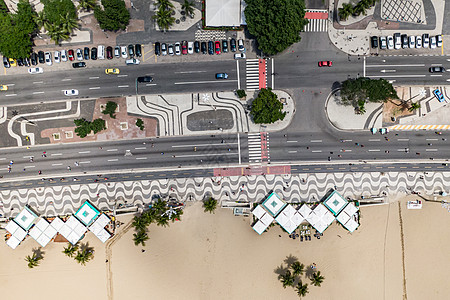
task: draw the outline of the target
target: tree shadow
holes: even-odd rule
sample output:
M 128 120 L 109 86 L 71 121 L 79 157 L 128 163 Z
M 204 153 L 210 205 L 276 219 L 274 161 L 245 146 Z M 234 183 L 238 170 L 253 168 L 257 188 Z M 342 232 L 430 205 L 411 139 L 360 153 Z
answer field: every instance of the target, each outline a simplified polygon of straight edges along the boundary
M 79 249 L 82 251 L 90 252 L 94 252 L 94 247 L 90 247 L 89 244 L 89 242 L 85 242 L 87 243 L 80 243 L 79 245 Z
M 305 265 L 305 277 L 310 278 L 308 279 L 312 278 L 312 275 L 317 272 L 317 269 L 315 269 L 311 268 L 312 262 L 311 264 Z
M 274 273 L 278 275 L 279 278 L 280 276 L 285 274 L 289 269 L 290 268 L 286 267 L 282 264 L 281 265 L 277 267 L 274 271 Z
M 43 258 L 45 253 L 42 249 L 42 247 L 38 247 L 40 248 L 34 248 L 32 249 L 32 253 L 38 258 L 42 259 Z
M 287 264 L 287 268 L 290 268 L 293 263 L 299 260 L 298 259 L 298 258 L 294 256 L 291 254 L 285 258 L 284 261 Z

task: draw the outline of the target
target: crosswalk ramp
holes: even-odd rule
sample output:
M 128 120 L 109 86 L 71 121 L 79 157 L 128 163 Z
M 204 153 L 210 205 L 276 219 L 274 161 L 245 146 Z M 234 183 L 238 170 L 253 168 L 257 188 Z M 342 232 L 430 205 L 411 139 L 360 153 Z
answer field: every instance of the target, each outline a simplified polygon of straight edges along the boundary
M 309 20 L 309 24 L 305 25 L 303 31 L 306 32 L 326 32 L 328 28 L 328 11 L 326 10 L 312 9 L 308 9 L 306 12 L 305 17 Z
M 249 163 L 261 164 L 263 162 L 270 162 L 269 147 L 269 141 L 267 132 L 263 132 L 259 133 L 249 133 L 248 136 Z
M 249 90 L 258 90 L 259 88 L 259 59 L 247 59 L 246 62 L 246 89 Z

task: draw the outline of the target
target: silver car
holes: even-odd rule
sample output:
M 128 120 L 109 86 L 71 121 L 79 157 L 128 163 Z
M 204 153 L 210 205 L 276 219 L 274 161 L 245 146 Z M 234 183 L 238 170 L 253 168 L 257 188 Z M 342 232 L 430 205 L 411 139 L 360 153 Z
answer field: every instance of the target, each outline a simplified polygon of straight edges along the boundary
M 54 60 L 56 63 L 60 63 L 61 59 L 60 58 L 60 53 L 59 51 L 55 51 L 54 54 Z
M 52 65 L 52 57 L 50 52 L 45 52 L 45 63 L 50 66 Z
M 64 63 L 65 62 L 68 60 L 67 55 L 67 51 L 65 50 L 61 50 L 61 59 Z
M 437 43 L 437 47 L 442 47 L 442 35 L 437 35 L 436 37 Z
M 416 36 L 416 48 L 421 48 L 422 46 L 422 37 L 420 36 Z
M 169 44 L 168 49 L 168 54 L 171 56 L 175 55 L 174 54 L 174 46 L 171 44 Z
M 436 38 L 437 37 L 433 36 L 430 38 L 430 47 L 431 49 L 435 49 L 436 47 Z
M 385 50 L 387 47 L 387 38 L 385 36 L 381 36 L 379 37 L 380 49 Z
M 79 47 L 76 51 L 76 56 L 78 61 L 82 61 L 83 59 L 83 53 L 81 49 Z
M 181 55 L 181 49 L 180 44 L 181 43 L 177 42 L 175 44 L 175 54 L 177 55 Z
M 387 48 L 390 50 L 394 49 L 394 38 L 392 36 L 388 36 L 387 39 Z
M 161 52 L 163 56 L 166 56 L 167 54 L 167 47 L 166 43 L 162 43 L 161 46 Z

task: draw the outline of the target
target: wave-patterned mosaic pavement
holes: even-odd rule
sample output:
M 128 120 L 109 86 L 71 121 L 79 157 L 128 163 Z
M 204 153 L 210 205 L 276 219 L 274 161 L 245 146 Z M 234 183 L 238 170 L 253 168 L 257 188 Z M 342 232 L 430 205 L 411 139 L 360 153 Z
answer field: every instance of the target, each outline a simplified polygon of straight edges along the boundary
M 169 179 L 102 183 L 98 184 L 42 187 L 30 189 L 8 190 L 0 191 L 0 213 L 5 217 L 15 216 L 26 204 L 30 205 L 38 214 L 48 216 L 70 214 L 75 212 L 85 200 L 89 200 L 101 210 L 112 210 L 116 204 L 124 201 L 128 204 L 133 204 L 141 208 L 149 203 L 155 195 L 170 196 L 181 201 L 190 201 L 203 200 L 208 194 L 219 200 L 236 201 L 248 201 L 253 202 L 262 200 L 273 190 L 289 202 L 313 202 L 325 196 L 326 192 L 333 188 L 337 189 L 343 196 L 358 199 L 362 197 L 374 197 L 414 191 L 430 195 L 445 191 L 449 193 L 445 183 L 450 181 L 450 172 L 437 173 L 433 172 L 412 172 L 404 173 L 392 172 L 386 173 L 374 172 L 372 173 L 324 173 L 288 175 L 242 176 L 225 177 Z

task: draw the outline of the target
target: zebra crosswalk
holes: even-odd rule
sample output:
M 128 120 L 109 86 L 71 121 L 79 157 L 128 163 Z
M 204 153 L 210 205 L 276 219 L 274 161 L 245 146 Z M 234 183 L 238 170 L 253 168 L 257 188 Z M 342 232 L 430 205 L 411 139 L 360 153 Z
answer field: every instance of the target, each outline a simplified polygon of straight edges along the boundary
M 303 31 L 306 32 L 326 32 L 328 28 L 328 20 L 326 19 L 309 19 L 309 23 L 306 25 L 304 27 Z
M 262 132 L 260 133 L 248 133 L 248 145 L 249 159 L 249 163 L 260 164 L 265 161 L 270 162 L 268 132 Z
M 247 59 L 246 62 L 246 89 L 249 90 L 258 90 L 259 88 L 259 59 Z

